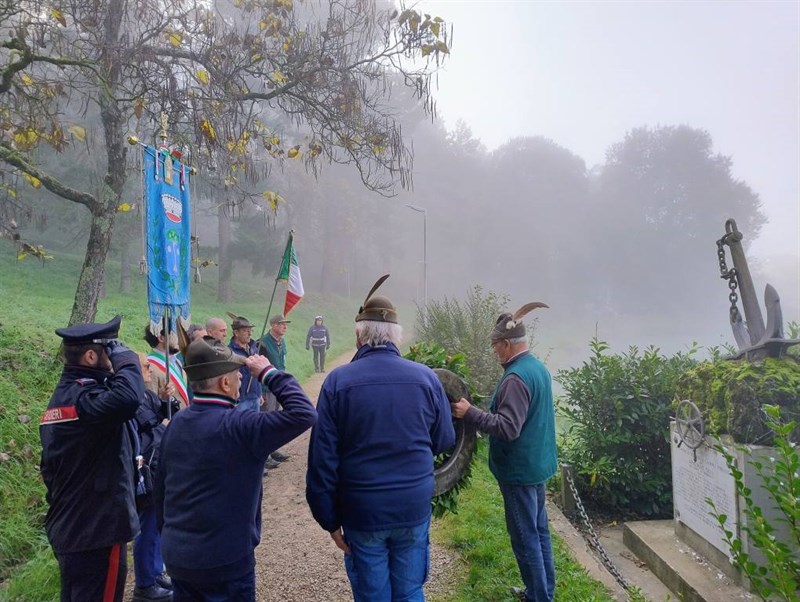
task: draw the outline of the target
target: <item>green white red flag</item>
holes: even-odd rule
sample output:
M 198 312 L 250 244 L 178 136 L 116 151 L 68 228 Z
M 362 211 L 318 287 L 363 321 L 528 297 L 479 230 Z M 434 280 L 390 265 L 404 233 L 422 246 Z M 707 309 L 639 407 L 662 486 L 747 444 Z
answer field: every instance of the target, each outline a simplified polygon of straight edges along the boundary
M 304 291 L 301 274 L 293 239 L 293 233 L 290 232 L 289 239 L 284 254 L 279 274 L 277 280 L 281 280 L 286 281 L 287 290 L 283 315 L 287 316 L 291 310 L 300 300 L 304 296 Z

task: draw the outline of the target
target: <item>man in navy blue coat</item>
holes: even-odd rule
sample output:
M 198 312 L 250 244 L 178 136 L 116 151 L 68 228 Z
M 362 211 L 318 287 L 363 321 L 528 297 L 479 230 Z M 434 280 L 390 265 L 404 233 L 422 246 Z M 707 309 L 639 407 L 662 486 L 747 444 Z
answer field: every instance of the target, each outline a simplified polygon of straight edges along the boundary
M 318 423 L 312 431 L 309 452 L 306 497 L 315 519 L 345 553 L 345 565 L 356 602 L 424 601 L 422 588 L 428 574 L 429 554 L 428 538 L 434 482 L 434 456 L 454 446 L 455 436 L 448 399 L 436 375 L 428 367 L 402 358 L 397 348 L 401 335 L 396 309 L 387 297 L 369 295 L 356 318 L 357 353 L 351 363 L 333 370 L 324 382 L 318 401 Z
M 244 358 L 211 337 L 192 342 L 186 350 L 186 369 L 195 395 L 192 405 L 178 413 L 170 424 L 162 440 L 159 469 L 155 488 L 156 506 L 161 532 L 162 555 L 173 582 L 175 602 L 202 600 L 232 600 L 246 602 L 255 601 L 255 548 L 260 540 L 261 521 L 262 475 L 266 459 L 272 451 L 292 440 L 313 425 L 316 419 L 315 409 L 294 377 L 271 366 L 265 357 L 258 355 Z M 242 365 L 275 395 L 284 410 L 279 412 L 234 411 L 240 391 Z
M 145 391 L 138 355 L 117 341 L 121 318 L 117 316 L 106 324 L 79 324 L 55 331 L 63 340 L 64 370 L 39 425 L 42 445 L 41 472 L 47 491 L 48 511 L 44 521 L 47 536 L 58 560 L 61 576 L 61 602 L 121 602 L 127 574 L 126 545 L 140 530 L 134 495 L 134 449 L 137 435 L 132 422 Z

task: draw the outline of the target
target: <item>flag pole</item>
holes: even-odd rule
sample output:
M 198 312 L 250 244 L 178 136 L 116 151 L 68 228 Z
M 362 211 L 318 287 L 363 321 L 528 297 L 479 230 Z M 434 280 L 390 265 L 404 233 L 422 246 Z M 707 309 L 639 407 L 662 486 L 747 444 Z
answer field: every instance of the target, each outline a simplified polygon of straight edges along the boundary
M 273 303 L 282 266 L 291 245 L 294 231 L 290 230 L 284 252 L 281 257 L 278 274 L 276 275 L 275 282 L 265 318 L 261 333 L 259 337 L 259 344 L 262 341 L 266 332 L 267 325 Z

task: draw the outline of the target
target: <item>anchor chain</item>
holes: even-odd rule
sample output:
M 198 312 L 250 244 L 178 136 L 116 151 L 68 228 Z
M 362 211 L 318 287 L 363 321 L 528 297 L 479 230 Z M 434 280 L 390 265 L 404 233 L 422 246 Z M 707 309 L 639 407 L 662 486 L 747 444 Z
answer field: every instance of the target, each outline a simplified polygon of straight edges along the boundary
M 630 594 L 636 589 L 629 584 L 609 556 L 607 552 L 600 542 L 599 537 L 593 527 L 578 492 L 574 481 L 568 471 L 563 472 L 570 489 L 580 516 L 587 530 L 587 537 L 591 546 L 597 551 L 605 567 L 623 589 Z
M 737 305 L 738 299 L 737 289 L 738 285 L 737 278 L 737 272 L 735 268 L 728 269 L 727 266 L 724 247 L 727 235 L 716 241 L 720 272 L 720 278 L 728 280 L 728 286 L 730 291 L 729 296 L 729 301 L 731 302 L 730 313 L 730 320 L 732 324 L 742 321 L 742 319 Z

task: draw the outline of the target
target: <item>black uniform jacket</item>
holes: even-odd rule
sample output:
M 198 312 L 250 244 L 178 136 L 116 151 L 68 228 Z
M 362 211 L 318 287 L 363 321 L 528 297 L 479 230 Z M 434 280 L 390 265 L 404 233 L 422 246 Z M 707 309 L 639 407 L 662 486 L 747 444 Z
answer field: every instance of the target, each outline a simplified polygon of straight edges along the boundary
M 68 553 L 96 549 L 131 540 L 138 532 L 139 526 L 134 497 L 134 428 L 125 423 L 134 417 L 140 401 L 145 394 L 138 356 L 134 352 L 125 351 L 125 357 L 115 358 L 116 372 L 112 373 L 78 366 L 66 366 L 40 423 L 40 435 L 42 444 L 41 471 L 47 490 L 48 511 L 45 520 L 47 536 L 56 553 Z

